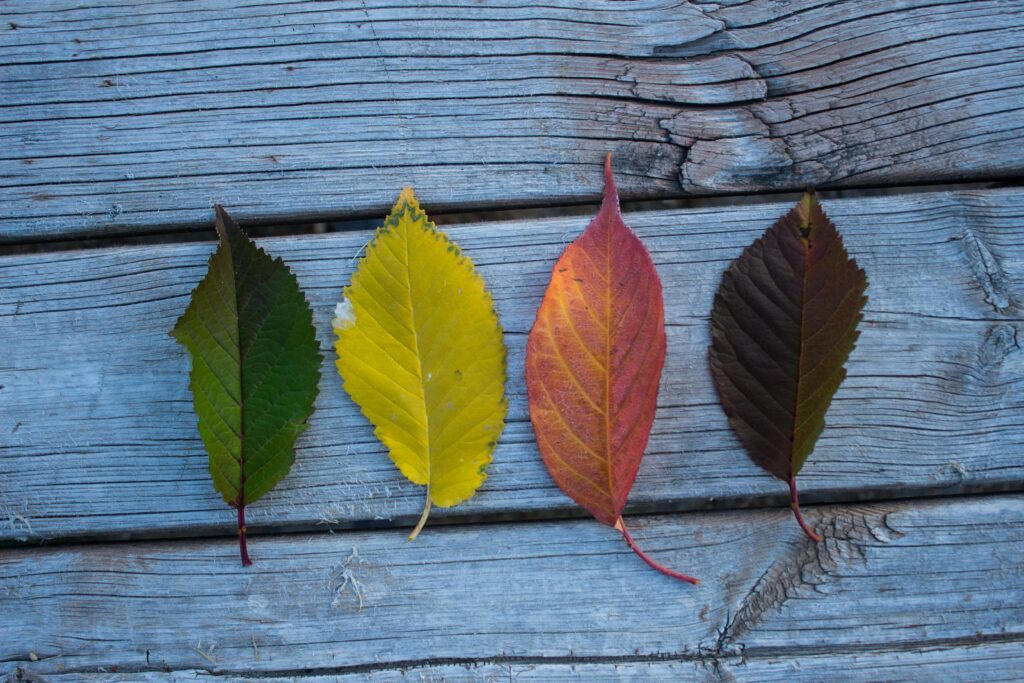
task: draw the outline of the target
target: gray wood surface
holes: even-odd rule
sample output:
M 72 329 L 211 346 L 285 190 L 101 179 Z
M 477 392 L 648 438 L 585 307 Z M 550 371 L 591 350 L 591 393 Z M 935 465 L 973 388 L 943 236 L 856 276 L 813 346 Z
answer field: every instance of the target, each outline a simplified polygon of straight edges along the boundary
M 214 200 L 232 206 L 240 219 L 279 220 L 384 212 L 401 184 L 413 184 L 430 206 L 447 209 L 594 200 L 599 192 L 600 164 L 606 151 L 614 152 L 624 195 L 639 198 L 836 185 L 891 184 L 989 178 L 1020 174 L 1024 124 L 1023 5 L 1015 0 L 911 0 L 692 2 L 659 0 L 625 3 L 567 0 L 539 5 L 501 0 L 428 6 L 413 0 L 361 3 L 171 1 L 83 4 L 64 0 L 42 4 L 8 3 L 0 11 L 0 241 L 205 226 Z
M 516 660 L 501 664 L 469 662 L 461 664 L 414 666 L 403 668 L 373 668 L 357 673 L 300 676 L 302 683 L 678 683 L 686 681 L 705 683 L 733 683 L 741 680 L 756 683 L 839 683 L 868 680 L 889 683 L 919 683 L 923 681 L 941 681 L 945 683 L 975 683 L 981 679 L 988 683 L 1020 681 L 1024 647 L 1020 641 L 953 646 L 931 645 L 926 648 L 883 650 L 872 652 L 807 655 L 800 654 L 759 657 L 720 657 L 715 659 L 638 661 L 623 659 L 602 662 L 584 661 L 565 663 L 535 662 Z M 145 683 L 202 682 L 240 683 L 251 678 L 196 669 L 183 671 L 82 674 L 48 674 L 44 679 L 48 683 L 140 681 Z M 277 677 L 268 673 L 261 683 L 285 683 L 296 680 L 297 676 Z M 26 673 L 14 681 L 32 681 L 31 675 Z
M 607 681 L 617 662 L 631 669 L 663 659 L 685 672 L 720 663 L 740 678 L 786 678 L 806 656 L 805 679 L 827 667 L 831 655 L 876 677 L 887 668 L 932 659 L 936 671 L 956 672 L 963 660 L 942 651 L 966 650 L 967 663 L 978 660 L 973 647 L 995 648 L 994 679 L 1021 665 L 1024 609 L 1017 590 L 1024 579 L 1024 497 L 1018 494 L 862 505 L 812 507 L 807 512 L 827 541 L 815 546 L 804 537 L 785 510 L 732 511 L 629 518 L 636 536 L 661 562 L 697 573 L 704 581 L 696 588 L 670 580 L 641 563 L 614 531 L 589 520 L 451 526 L 408 542 L 400 531 L 355 531 L 333 534 L 279 535 L 254 545 L 255 566 L 242 570 L 232 538 L 0 550 L 0 671 L 21 668 L 36 674 L 203 670 L 240 675 L 266 673 L 379 674 L 385 680 L 402 680 L 395 669 L 443 664 L 601 664 Z
M 113 538 L 231 533 L 234 519 L 211 485 L 187 386 L 188 358 L 167 334 L 205 270 L 212 243 L 49 253 L 0 260 L 0 406 L 0 538 L 10 542 L 64 537 Z M 827 419 L 828 425 L 800 479 L 804 502 L 978 491 L 1021 490 L 1024 479 L 1024 356 L 1020 347 L 1021 303 L 1024 296 L 1024 191 L 1010 190 L 926 194 L 824 202 L 870 281 L 863 333 Z M 717 402 L 706 366 L 707 317 L 722 270 L 788 206 L 770 203 L 735 208 L 635 213 L 625 216 L 648 244 L 665 285 L 669 350 L 652 440 L 630 500 L 632 511 L 668 511 L 724 506 L 785 504 L 786 487 L 751 464 L 730 431 Z M 421 510 L 424 491 L 403 480 L 346 394 L 335 369 L 330 325 L 333 309 L 368 232 L 263 240 L 263 246 L 292 265 L 312 305 L 326 358 L 317 412 L 299 443 L 294 471 L 250 511 L 251 532 L 412 522 Z M 525 399 L 523 368 L 524 343 L 556 256 L 589 220 L 581 217 L 454 227 L 449 233 L 475 261 L 494 294 L 509 348 L 509 419 L 487 481 L 474 499 L 449 511 L 434 510 L 432 521 L 562 516 L 581 513 L 552 483 L 536 452 Z

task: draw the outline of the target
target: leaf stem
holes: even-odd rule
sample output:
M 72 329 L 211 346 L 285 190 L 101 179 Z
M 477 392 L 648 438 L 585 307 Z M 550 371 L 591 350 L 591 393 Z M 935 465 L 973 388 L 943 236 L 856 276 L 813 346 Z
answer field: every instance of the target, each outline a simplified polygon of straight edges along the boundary
M 238 531 L 242 566 L 251 566 L 252 562 L 248 555 L 246 537 L 245 512 L 244 514 L 245 507 L 244 502 L 240 502 L 237 508 L 238 512 Z
M 418 522 L 411 534 L 409 535 L 408 540 L 411 541 L 416 538 L 425 526 L 431 507 L 431 500 L 428 493 L 424 509 Z
M 804 533 L 813 541 L 817 543 L 822 541 L 822 537 L 813 531 L 805 521 L 802 515 L 799 504 L 796 482 L 796 475 L 790 477 L 789 482 L 791 501 L 790 506 L 793 511 L 797 521 Z
M 675 579 L 697 585 L 700 580 L 667 568 L 658 563 L 642 551 L 637 545 L 625 526 L 623 518 L 619 517 L 614 527 L 621 533 L 629 546 L 643 561 L 656 570 Z

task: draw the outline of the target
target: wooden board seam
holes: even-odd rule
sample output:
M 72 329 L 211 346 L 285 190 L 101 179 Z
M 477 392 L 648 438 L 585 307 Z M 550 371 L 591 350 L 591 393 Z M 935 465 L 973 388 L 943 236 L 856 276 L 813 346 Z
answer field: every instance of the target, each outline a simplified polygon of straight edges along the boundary
M 432 667 L 459 666 L 469 669 L 492 665 L 573 665 L 596 664 L 613 666 L 618 664 L 692 662 L 711 665 L 742 664 L 760 659 L 784 658 L 795 659 L 801 656 L 904 653 L 929 649 L 978 646 L 982 645 L 1024 643 L 1024 631 L 995 634 L 982 634 L 966 638 L 946 638 L 904 642 L 894 645 L 879 644 L 802 646 L 793 648 L 765 647 L 753 647 L 731 652 L 708 651 L 696 653 L 679 652 L 660 655 L 587 656 L 569 657 L 506 656 L 477 658 L 435 658 L 415 660 L 397 660 L 361 665 L 272 670 L 235 669 L 217 666 L 204 669 L 172 669 L 143 666 L 134 667 L 117 666 L 116 674 L 168 673 L 199 671 L 211 676 L 241 676 L 254 679 L 277 677 L 300 678 L 336 675 L 367 674 Z M 61 675 L 111 673 L 107 667 L 62 668 Z M 6 660 L 7 664 L 21 662 L 28 664 L 31 660 Z M 28 673 L 16 666 L 13 676 L 19 672 Z M 38 658 L 38 662 L 55 658 Z M 13 681 L 34 680 L 14 678 Z

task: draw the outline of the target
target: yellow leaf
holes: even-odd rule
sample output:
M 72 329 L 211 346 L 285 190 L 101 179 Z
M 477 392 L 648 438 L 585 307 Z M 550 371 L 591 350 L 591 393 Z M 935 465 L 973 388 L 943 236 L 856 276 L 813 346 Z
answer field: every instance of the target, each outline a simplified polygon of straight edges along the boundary
M 337 307 L 333 325 L 336 336 L 337 364 L 346 390 L 374 426 L 376 434 L 403 475 L 415 483 L 428 486 L 424 512 L 409 539 L 413 540 L 425 523 L 432 503 L 447 508 L 470 498 L 481 485 L 503 427 L 507 405 L 504 394 L 506 352 L 493 301 L 469 258 L 427 219 L 410 187 L 405 188 L 360 262 Z

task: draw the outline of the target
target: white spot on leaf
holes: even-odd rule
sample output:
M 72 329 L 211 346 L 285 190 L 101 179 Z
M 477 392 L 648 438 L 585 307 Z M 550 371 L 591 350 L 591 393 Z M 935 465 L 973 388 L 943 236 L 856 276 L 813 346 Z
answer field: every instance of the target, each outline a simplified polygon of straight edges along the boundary
M 333 328 L 337 330 L 344 330 L 354 324 L 355 320 L 355 316 L 353 306 L 347 299 L 343 298 L 336 306 L 335 311 L 335 316 L 332 322 Z

